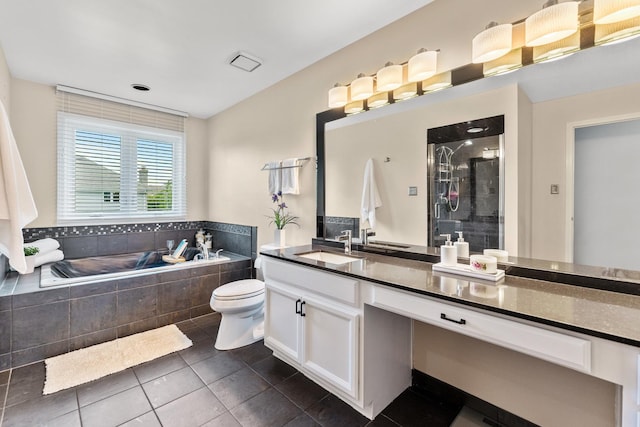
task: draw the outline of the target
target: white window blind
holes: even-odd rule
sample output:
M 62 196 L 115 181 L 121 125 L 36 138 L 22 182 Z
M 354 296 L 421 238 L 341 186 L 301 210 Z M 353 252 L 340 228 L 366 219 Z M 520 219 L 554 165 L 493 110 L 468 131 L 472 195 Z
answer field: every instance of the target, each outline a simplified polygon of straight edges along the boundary
M 94 223 L 166 220 L 184 220 L 186 216 L 185 151 L 184 117 L 162 112 L 66 92 L 58 91 L 58 183 L 57 212 L 59 224 L 90 224 Z

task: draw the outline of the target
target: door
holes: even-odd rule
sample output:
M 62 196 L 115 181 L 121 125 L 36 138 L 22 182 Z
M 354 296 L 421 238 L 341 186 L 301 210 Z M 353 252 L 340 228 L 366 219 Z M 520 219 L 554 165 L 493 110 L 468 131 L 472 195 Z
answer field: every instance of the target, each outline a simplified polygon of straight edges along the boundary
M 335 304 L 329 305 L 314 299 L 306 297 L 302 305 L 303 333 L 302 337 L 303 343 L 302 365 L 308 371 L 326 380 L 353 398 L 357 399 L 358 389 L 358 372 L 357 368 L 358 352 L 358 313 L 345 307 L 337 308 Z
M 301 305 L 301 300 L 298 296 L 276 287 L 267 284 L 265 292 L 265 337 L 264 341 L 266 346 L 289 357 L 294 360 L 300 362 L 300 328 L 301 318 L 298 312 Z

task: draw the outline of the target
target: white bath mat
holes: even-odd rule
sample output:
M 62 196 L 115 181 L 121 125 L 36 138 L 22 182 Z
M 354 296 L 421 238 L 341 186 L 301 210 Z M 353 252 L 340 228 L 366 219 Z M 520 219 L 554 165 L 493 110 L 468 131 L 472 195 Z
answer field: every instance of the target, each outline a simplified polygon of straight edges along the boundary
M 46 395 L 103 377 L 188 347 L 192 346 L 192 341 L 187 337 L 174 324 L 156 329 L 121 338 L 50 358 L 45 360 L 46 372 L 43 394 Z

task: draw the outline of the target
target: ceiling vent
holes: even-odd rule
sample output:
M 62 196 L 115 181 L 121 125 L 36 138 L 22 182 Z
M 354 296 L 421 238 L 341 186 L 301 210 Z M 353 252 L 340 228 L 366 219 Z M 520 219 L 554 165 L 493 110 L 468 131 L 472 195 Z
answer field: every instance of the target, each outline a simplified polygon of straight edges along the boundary
M 232 56 L 232 58 L 230 61 L 230 65 L 234 66 L 248 72 L 252 72 L 261 65 L 261 60 L 248 54 L 244 52 L 238 52 Z

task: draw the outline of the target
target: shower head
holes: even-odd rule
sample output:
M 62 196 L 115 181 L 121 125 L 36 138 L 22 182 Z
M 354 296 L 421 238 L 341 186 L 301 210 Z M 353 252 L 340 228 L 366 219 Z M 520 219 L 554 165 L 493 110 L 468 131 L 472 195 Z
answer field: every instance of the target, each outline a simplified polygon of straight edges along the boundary
M 469 146 L 473 144 L 473 141 L 469 139 L 460 144 L 454 151 L 453 149 L 453 153 L 457 152 L 458 150 L 464 146 Z

